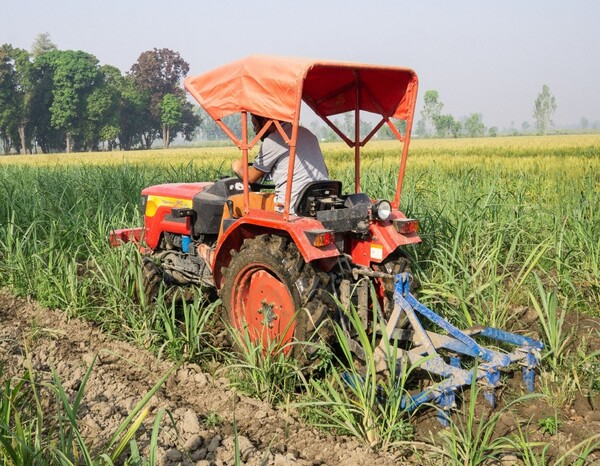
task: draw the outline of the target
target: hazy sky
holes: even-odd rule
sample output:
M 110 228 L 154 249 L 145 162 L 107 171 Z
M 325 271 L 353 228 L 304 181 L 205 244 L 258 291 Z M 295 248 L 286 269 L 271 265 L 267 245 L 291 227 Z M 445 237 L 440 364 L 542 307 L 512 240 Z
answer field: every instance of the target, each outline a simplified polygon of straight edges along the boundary
M 510 127 L 512 121 L 518 129 L 523 121 L 532 122 L 533 102 L 545 83 L 550 87 L 558 106 L 553 121 L 558 125 L 576 124 L 585 116 L 591 123 L 600 119 L 600 1 L 596 0 L 487 0 L 404 1 L 398 0 L 246 0 L 97 0 L 0 0 L 0 42 L 29 49 L 37 33 L 47 32 L 59 49 L 81 50 L 94 54 L 102 64 L 111 64 L 127 72 L 143 51 L 166 47 L 178 52 L 190 65 L 190 74 L 198 74 L 217 66 L 251 54 L 286 55 L 412 67 L 420 79 L 419 108 L 426 89 L 438 90 L 445 111 L 458 118 L 480 111 L 486 126 Z

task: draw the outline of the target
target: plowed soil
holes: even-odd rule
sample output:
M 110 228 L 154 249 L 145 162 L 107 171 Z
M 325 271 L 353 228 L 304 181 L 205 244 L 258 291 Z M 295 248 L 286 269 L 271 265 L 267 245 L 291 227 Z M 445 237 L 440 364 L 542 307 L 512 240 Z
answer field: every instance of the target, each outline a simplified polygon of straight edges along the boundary
M 230 390 L 227 379 L 214 377 L 202 371 L 197 365 L 187 364 L 175 371 L 150 402 L 151 412 L 138 437 L 138 442 L 143 449 L 149 443 L 153 416 L 161 408 L 167 408 L 173 416 L 163 418 L 159 441 L 160 465 L 234 465 L 234 415 L 236 419 L 242 464 L 255 465 L 384 465 L 423 464 L 423 457 L 407 454 L 407 450 L 391 453 L 376 453 L 351 438 L 324 433 L 304 424 L 293 410 L 278 409 Z M 93 370 L 85 388 L 85 395 L 79 411 L 79 426 L 90 445 L 102 446 L 136 404 L 174 364 L 132 345 L 114 339 L 89 323 L 78 319 L 67 319 L 65 312 L 45 309 L 31 302 L 0 291 L 0 362 L 4 368 L 4 378 L 22 375 L 30 364 L 42 381 L 51 379 L 51 368 L 55 369 L 68 394 L 74 396 L 88 367 L 94 362 Z M 560 432 L 551 438 L 542 432 L 533 432 L 538 440 L 549 441 L 563 450 L 600 431 L 600 400 L 591 400 L 579 395 L 571 407 L 561 414 Z M 417 439 L 427 439 L 440 428 L 430 415 L 425 414 L 415 422 Z M 532 403 L 522 415 L 540 419 L 549 408 L 541 403 Z M 507 431 L 515 428 L 515 417 L 508 416 L 502 420 Z M 505 464 L 520 464 L 515 457 L 508 455 Z M 44 396 L 51 397 L 47 391 L 41 391 Z

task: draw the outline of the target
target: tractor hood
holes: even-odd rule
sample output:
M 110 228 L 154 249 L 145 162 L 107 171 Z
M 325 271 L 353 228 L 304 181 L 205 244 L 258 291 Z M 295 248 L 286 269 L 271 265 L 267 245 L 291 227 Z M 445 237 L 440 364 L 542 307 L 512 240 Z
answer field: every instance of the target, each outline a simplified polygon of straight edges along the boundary
M 288 122 L 297 121 L 301 101 L 305 101 L 321 118 L 354 110 L 358 107 L 365 111 L 405 120 L 413 115 L 418 81 L 416 73 L 408 68 L 392 67 L 296 58 L 264 56 L 257 55 L 245 58 L 220 67 L 198 76 L 186 78 L 184 86 L 214 120 L 219 120 L 228 115 L 244 111 Z

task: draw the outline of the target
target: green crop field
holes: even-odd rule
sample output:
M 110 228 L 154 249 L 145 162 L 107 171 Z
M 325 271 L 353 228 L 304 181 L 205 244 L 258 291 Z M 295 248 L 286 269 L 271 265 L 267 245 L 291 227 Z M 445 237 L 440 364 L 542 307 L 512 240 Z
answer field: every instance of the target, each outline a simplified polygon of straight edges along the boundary
M 424 294 L 457 320 L 505 325 L 517 307 L 529 305 L 529 292 L 537 293 L 534 278 L 536 274 L 549 289 L 556 289 L 568 302 L 568 309 L 600 316 L 600 136 L 594 135 L 443 140 L 417 140 L 412 143 L 403 190 L 401 209 L 422 221 L 423 243 L 410 251 L 416 259 Z M 240 155 L 235 147 L 128 152 L 14 156 L 0 158 L 0 194 L 5 201 L 0 207 L 0 277 L 18 293 L 33 295 L 45 304 L 106 319 L 101 314 L 123 312 L 100 299 L 123 303 L 122 298 L 95 289 L 116 285 L 118 278 L 105 275 L 106 283 L 95 277 L 82 291 L 76 272 L 84 261 L 114 261 L 122 252 L 108 249 L 106 239 L 111 228 L 140 225 L 139 191 L 147 185 L 165 182 L 211 180 L 228 173 L 231 159 Z M 398 143 L 377 141 L 366 148 L 362 162 L 362 190 L 377 198 L 392 198 L 395 188 L 399 156 Z M 323 144 L 331 175 L 349 187 L 353 186 L 353 151 L 340 144 Z M 127 303 L 127 290 L 113 290 L 115 294 L 125 293 Z
M 559 136 L 412 141 L 400 209 L 421 221 L 422 243 L 409 249 L 420 284 L 419 298 L 459 326 L 486 324 L 536 335 L 544 340 L 543 371 L 564 377 L 577 374 L 577 386 L 562 386 L 563 390 L 583 390 L 596 397 L 600 391 L 600 364 L 596 353 L 590 358 L 585 338 L 567 348 L 564 341 L 572 337 L 569 316 L 600 317 L 600 135 Z M 173 357 L 200 361 L 207 357 L 202 312 L 216 308 L 199 294 L 193 311 L 186 307 L 182 318 L 165 303 L 148 303 L 144 301 L 139 252 L 132 246 L 111 249 L 107 243 L 111 229 L 142 225 L 138 195 L 144 186 L 167 182 L 208 181 L 230 173 L 230 161 L 240 153 L 235 147 L 218 147 L 106 153 L 10 156 L 0 158 L 0 282 L 15 294 L 32 297 L 45 306 L 62 309 L 71 316 L 80 316 L 91 320 L 121 338 Z M 393 198 L 399 162 L 398 144 L 377 141 L 364 149 L 361 189 L 376 198 Z M 353 151 L 338 143 L 322 144 L 331 177 L 342 180 L 344 187 L 353 187 Z M 282 396 L 266 396 L 271 401 L 281 401 Z M 323 396 L 326 391 L 316 390 L 312 396 Z M 557 397 L 549 388 L 543 396 Z

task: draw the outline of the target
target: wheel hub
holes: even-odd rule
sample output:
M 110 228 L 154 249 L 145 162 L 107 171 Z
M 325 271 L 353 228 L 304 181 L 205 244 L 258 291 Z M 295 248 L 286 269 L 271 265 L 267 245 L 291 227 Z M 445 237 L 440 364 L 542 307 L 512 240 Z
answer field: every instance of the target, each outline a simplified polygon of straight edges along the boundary
M 248 268 L 239 275 L 232 293 L 233 297 L 232 316 L 236 326 L 240 329 L 247 327 L 253 342 L 262 341 L 263 346 L 267 347 L 274 341 L 278 341 L 282 346 L 291 341 L 293 337 L 295 328 L 294 320 L 295 308 L 291 294 L 285 285 L 274 275 L 260 266 L 255 265 Z M 289 352 L 289 346 L 283 350 Z
M 275 312 L 274 313 L 275 303 L 273 302 L 269 304 L 266 300 L 262 300 L 262 305 L 257 311 L 258 314 L 262 314 L 263 316 L 262 324 L 270 328 L 273 328 L 273 322 L 279 318 Z

